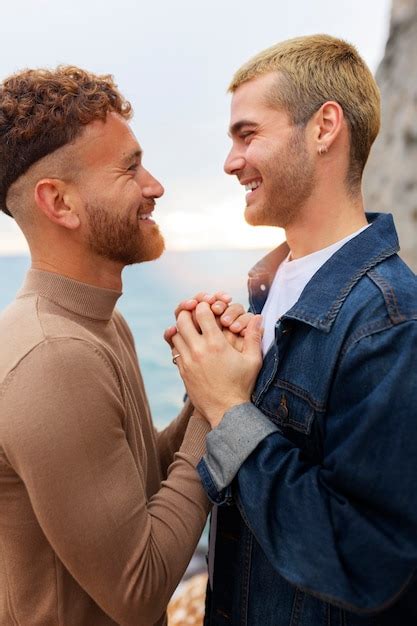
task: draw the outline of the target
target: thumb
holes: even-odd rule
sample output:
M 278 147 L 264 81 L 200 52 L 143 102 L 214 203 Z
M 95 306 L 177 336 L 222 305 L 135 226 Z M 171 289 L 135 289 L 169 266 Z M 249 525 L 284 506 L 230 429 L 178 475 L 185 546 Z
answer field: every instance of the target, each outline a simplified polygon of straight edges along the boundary
M 165 330 L 164 335 L 163 335 L 165 340 L 173 350 L 174 347 L 172 340 L 172 337 L 177 333 L 177 329 L 176 326 L 172 326 Z
M 263 319 L 261 315 L 256 315 L 250 320 L 246 329 L 245 335 L 243 339 L 243 348 L 242 352 L 248 354 L 258 357 L 261 353 L 261 343 L 263 331 Z

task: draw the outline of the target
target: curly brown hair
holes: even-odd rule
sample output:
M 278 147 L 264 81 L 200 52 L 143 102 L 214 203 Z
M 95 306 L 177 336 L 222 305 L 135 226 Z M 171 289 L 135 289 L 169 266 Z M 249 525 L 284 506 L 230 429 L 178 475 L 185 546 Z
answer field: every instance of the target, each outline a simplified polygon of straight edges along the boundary
M 116 112 L 126 119 L 131 118 L 132 110 L 130 103 L 123 98 L 110 75 L 96 75 L 73 66 L 58 66 L 55 70 L 39 69 L 28 69 L 6 78 L 0 85 L 0 210 L 11 216 L 6 204 L 6 197 L 10 186 L 36 162 L 61 147 L 71 142 L 81 134 L 84 126 L 95 120 L 105 120 L 107 113 Z

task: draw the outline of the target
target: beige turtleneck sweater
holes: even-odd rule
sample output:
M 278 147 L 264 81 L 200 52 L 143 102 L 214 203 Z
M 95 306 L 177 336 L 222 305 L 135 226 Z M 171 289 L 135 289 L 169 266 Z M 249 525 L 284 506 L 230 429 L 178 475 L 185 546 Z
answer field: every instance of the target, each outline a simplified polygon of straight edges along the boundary
M 165 624 L 164 610 L 190 559 L 204 525 L 209 506 L 195 468 L 205 449 L 205 436 L 209 429 L 204 421 L 190 415 L 189 405 L 161 434 L 153 427 L 131 333 L 122 316 L 114 308 L 120 293 L 81 283 L 48 271 L 30 270 L 22 291 L 0 317 L 0 626 L 146 626 Z

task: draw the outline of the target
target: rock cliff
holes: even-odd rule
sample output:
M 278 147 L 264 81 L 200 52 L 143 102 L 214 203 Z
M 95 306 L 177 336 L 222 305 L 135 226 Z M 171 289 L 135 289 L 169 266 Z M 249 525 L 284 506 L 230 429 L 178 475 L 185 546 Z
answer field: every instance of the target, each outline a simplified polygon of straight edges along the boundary
M 373 148 L 365 173 L 364 184 L 364 193 L 367 210 L 376 211 L 393 212 L 400 240 L 401 250 L 400 254 L 413 269 L 417 271 L 417 0 L 393 0 L 389 38 L 387 43 L 384 57 L 377 71 L 376 78 L 381 91 L 382 105 L 382 128 Z

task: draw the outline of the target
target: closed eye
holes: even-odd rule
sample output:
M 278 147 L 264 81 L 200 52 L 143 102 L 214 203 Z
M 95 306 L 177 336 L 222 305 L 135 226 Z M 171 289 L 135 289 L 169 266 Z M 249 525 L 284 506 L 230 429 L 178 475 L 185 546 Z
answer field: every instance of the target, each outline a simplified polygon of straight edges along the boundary
M 245 143 L 249 142 L 253 137 L 254 136 L 254 132 L 253 130 L 249 130 L 247 131 L 241 132 L 239 136 Z
M 127 154 L 122 155 L 120 166 L 124 168 L 122 169 L 127 172 L 136 172 L 142 161 L 142 156 L 143 154 L 141 149 L 136 149 L 131 152 Z

